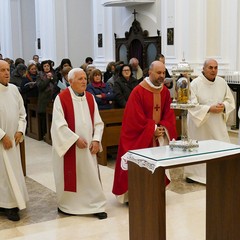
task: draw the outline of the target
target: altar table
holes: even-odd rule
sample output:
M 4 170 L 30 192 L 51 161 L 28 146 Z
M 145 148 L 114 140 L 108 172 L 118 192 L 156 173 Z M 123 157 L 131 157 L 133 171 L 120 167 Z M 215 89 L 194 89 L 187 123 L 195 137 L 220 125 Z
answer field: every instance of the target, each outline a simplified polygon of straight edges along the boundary
M 199 148 L 192 151 L 172 150 L 167 146 L 150 148 L 130 151 L 124 155 L 123 159 L 128 162 L 128 183 L 129 187 L 128 191 L 129 197 L 129 232 L 130 240 L 166 240 L 166 205 L 165 182 L 165 170 L 167 169 L 190 165 L 202 163 L 206 163 L 207 174 L 206 195 L 206 240 L 240 240 L 240 146 L 238 145 L 212 140 L 206 141 L 199 141 Z

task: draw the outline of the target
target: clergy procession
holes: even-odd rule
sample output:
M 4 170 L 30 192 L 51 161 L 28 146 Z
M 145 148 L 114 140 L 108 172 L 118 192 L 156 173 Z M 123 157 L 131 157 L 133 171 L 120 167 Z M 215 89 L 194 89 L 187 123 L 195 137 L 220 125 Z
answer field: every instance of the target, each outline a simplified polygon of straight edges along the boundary
M 11 64 L 5 60 L 0 60 L 0 112 L 0 149 L 1 178 L 0 185 L 1 192 L 0 203 L 0 209 L 10 221 L 20 221 L 19 211 L 27 207 L 28 195 L 21 165 L 19 143 L 23 140 L 26 133 L 27 105 L 28 101 L 33 95 L 25 95 L 24 86 L 31 84 L 28 93 L 37 88 L 38 105 L 41 118 L 41 132 L 43 139 L 46 132 L 46 119 L 44 115 L 48 102 L 53 102 L 53 112 L 51 128 L 52 148 L 52 160 L 54 176 L 56 186 L 57 204 L 59 213 L 70 215 L 82 215 L 91 214 L 100 219 L 107 219 L 106 204 L 106 198 L 102 184 L 98 163 L 98 154 L 102 149 L 101 143 L 104 130 L 104 124 L 100 115 L 100 110 L 121 107 L 125 109 L 124 111 L 115 167 L 112 192 L 120 203 L 128 203 L 128 163 L 121 157 L 130 150 L 147 148 L 168 145 L 171 140 L 178 139 L 179 134 L 176 127 L 176 117 L 174 111 L 171 107 L 172 100 L 169 87 L 165 86 L 166 67 L 158 57 L 150 64 L 147 74 L 138 79 L 133 77 L 133 67 L 129 64 L 112 63 L 110 70 L 105 78 L 100 70 L 94 69 L 90 72 L 81 68 L 73 68 L 69 59 L 63 59 L 59 68 L 53 69 L 52 61 L 34 62 L 35 54 L 29 65 L 34 66 L 35 79 L 27 80 L 27 76 L 33 73 L 29 70 L 21 73 L 22 79 L 18 80 L 18 85 L 12 81 Z M 230 114 L 235 108 L 235 103 L 233 95 L 225 80 L 218 75 L 218 62 L 214 59 L 207 59 L 203 64 L 202 73 L 191 81 L 190 87 L 191 93 L 191 101 L 197 106 L 189 110 L 187 118 L 188 133 L 191 139 L 202 140 L 218 140 L 226 142 L 230 142 L 226 123 Z M 206 168 L 204 164 L 185 167 L 184 175 L 188 183 L 198 183 L 206 184 Z M 171 181 L 170 172 L 166 170 L 166 187 Z M 112 86 L 108 83 L 112 77 Z

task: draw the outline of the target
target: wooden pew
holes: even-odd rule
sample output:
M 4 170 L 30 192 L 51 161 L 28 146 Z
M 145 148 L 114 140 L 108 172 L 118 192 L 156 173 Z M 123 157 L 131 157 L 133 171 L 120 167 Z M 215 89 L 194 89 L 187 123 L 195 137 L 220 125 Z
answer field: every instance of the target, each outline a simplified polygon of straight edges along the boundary
M 110 109 L 108 110 L 100 110 L 99 112 L 103 122 L 104 122 L 104 130 L 102 140 L 102 144 L 103 150 L 102 152 L 98 154 L 98 164 L 106 166 L 107 164 L 107 148 L 110 147 L 114 146 L 118 146 L 119 141 L 122 122 L 124 109 Z M 52 119 L 52 104 L 49 104 L 46 111 L 47 128 L 47 132 L 45 140 L 48 144 L 52 144 L 51 136 L 50 132 Z M 176 120 L 177 130 L 179 138 L 180 140 L 181 132 L 181 110 L 175 109 Z
M 37 111 L 37 99 L 32 99 L 28 105 L 27 106 L 27 119 L 28 123 L 27 132 L 27 136 L 28 136 L 34 139 L 38 140 L 42 140 L 43 136 L 41 136 L 40 123 L 39 117 Z
M 50 132 L 52 120 L 52 119 L 53 103 L 49 103 L 46 109 L 46 121 L 47 131 L 46 136 L 44 140 L 46 142 L 51 145 L 52 145 L 51 132 Z
M 22 166 L 22 168 L 24 176 L 26 176 L 26 165 L 25 150 L 25 144 L 24 140 L 20 143 L 19 148 L 20 146 L 20 154 Z
M 102 140 L 102 144 L 103 150 L 102 152 L 98 154 L 98 163 L 101 165 L 107 165 L 107 148 L 113 146 L 118 146 L 121 128 L 123 115 L 124 109 L 111 109 L 107 110 L 100 110 L 99 112 L 103 122 L 104 122 L 104 130 Z

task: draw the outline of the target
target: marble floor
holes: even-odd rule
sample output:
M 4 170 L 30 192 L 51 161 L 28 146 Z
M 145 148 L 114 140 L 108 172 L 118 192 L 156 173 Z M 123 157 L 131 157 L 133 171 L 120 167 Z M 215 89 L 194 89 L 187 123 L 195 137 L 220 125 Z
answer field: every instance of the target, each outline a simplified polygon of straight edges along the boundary
M 26 158 L 27 174 L 26 181 L 30 198 L 27 209 L 20 212 L 21 220 L 18 222 L 10 222 L 0 215 L 0 239 L 31 240 L 65 240 L 69 239 L 78 240 L 129 240 L 128 211 L 128 207 L 117 202 L 114 195 L 111 192 L 114 170 L 114 161 L 110 161 L 109 166 L 100 166 L 100 169 L 104 191 L 107 198 L 107 208 L 108 218 L 104 220 L 99 220 L 91 216 L 65 216 L 57 212 L 55 199 L 55 187 L 51 162 L 51 146 L 42 141 L 37 141 L 30 138 L 26 137 L 25 143 L 26 149 Z M 198 184 L 188 184 L 184 181 L 182 168 L 171 170 L 172 182 L 166 191 L 167 201 L 167 240 L 205 240 L 205 186 Z M 230 135 L 232 143 L 237 143 L 237 132 L 231 132 Z

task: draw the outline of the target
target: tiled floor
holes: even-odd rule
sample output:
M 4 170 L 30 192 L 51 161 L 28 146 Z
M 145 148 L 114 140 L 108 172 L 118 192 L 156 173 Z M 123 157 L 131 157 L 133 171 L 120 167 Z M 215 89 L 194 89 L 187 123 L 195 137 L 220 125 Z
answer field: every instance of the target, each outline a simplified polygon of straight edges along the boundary
M 34 223 L 30 222 L 16 223 L 9 222 L 6 229 L 0 228 L 0 239 L 31 240 L 65 240 L 69 239 L 84 240 L 129 240 L 128 232 L 129 228 L 128 223 L 128 207 L 120 204 L 116 201 L 115 197 L 111 192 L 114 171 L 113 168 L 100 166 L 103 186 L 107 199 L 107 208 L 108 218 L 101 221 L 91 216 L 72 216 L 62 217 L 56 211 L 55 206 L 48 203 L 47 196 L 46 201 L 39 206 L 37 201 L 33 209 L 39 213 L 43 212 L 44 205 L 53 208 L 52 211 L 55 214 L 53 220 L 47 220 L 43 222 L 38 222 Z M 205 187 L 201 185 L 196 185 L 186 184 L 182 177 L 182 168 L 171 170 L 173 179 L 172 184 L 167 191 L 167 240 L 201 240 L 205 239 Z M 55 188 L 51 162 L 51 146 L 42 141 L 36 141 L 27 137 L 25 147 L 26 145 L 27 178 L 34 180 L 44 186 L 46 190 L 54 194 Z M 237 133 L 231 133 L 231 141 L 237 144 Z M 31 214 L 32 209 L 29 207 L 23 215 Z M 51 214 L 51 211 L 47 211 Z

